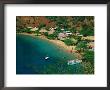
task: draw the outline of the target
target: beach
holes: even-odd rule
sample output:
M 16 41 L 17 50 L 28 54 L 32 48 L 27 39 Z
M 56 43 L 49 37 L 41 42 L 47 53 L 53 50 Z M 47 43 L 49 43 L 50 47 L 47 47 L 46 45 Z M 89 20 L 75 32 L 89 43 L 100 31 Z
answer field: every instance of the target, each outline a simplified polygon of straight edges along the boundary
M 68 46 L 63 42 L 59 40 L 51 40 L 47 39 L 44 35 L 40 36 L 36 36 L 42 39 L 48 40 L 49 41 L 63 48 L 68 52 L 71 52 L 72 53 L 76 51 L 75 48 L 75 46 Z M 36 37 L 35 35 L 37 34 L 33 34 L 23 33 L 19 33 L 17 34 L 29 35 L 29 36 Z
M 75 49 L 75 46 L 68 46 L 63 42 L 59 40 L 51 40 L 47 39 L 44 35 L 40 36 L 34 36 L 37 34 L 33 34 L 23 33 L 18 33 L 16 34 L 21 34 L 30 36 L 34 37 L 38 37 L 42 39 L 46 40 L 53 43 L 54 44 L 60 47 L 65 50 L 65 51 L 69 53 L 73 53 L 74 54 L 76 58 L 81 59 L 82 59 L 82 57 L 79 52 L 78 54 Z

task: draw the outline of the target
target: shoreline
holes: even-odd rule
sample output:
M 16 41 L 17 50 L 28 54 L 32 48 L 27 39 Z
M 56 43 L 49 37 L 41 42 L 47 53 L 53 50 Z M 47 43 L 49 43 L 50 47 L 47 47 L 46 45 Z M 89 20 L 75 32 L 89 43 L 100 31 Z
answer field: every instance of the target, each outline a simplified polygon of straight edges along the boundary
M 75 46 L 69 46 L 65 45 L 65 43 L 59 40 L 52 40 L 48 39 L 44 36 L 43 35 L 41 36 L 34 36 L 37 34 L 33 34 L 23 33 L 16 33 L 19 34 L 28 35 L 34 37 L 38 37 L 42 39 L 48 40 L 48 41 L 53 43 L 57 45 L 66 49 L 67 50 L 72 50 L 73 53 Z
M 23 33 L 15 33 L 17 34 L 26 35 L 34 37 L 37 37 L 48 41 L 51 42 L 56 45 L 60 47 L 66 51 L 66 52 L 70 53 L 75 54 L 76 58 L 81 58 L 80 54 L 78 53 L 76 53 L 75 46 L 68 46 L 63 42 L 59 40 L 52 40 L 48 39 L 44 36 L 43 35 L 41 36 L 34 36 L 37 34 L 33 34 Z

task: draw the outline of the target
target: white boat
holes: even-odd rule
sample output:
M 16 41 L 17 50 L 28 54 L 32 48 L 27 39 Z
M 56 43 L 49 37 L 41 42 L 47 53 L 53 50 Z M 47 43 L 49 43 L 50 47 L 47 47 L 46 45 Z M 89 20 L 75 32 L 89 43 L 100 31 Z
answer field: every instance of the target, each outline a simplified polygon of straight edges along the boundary
M 48 59 L 50 57 L 45 57 L 45 59 Z
M 77 60 L 70 60 L 66 63 L 69 65 L 77 64 L 82 62 L 82 60 L 81 60 L 75 59 Z

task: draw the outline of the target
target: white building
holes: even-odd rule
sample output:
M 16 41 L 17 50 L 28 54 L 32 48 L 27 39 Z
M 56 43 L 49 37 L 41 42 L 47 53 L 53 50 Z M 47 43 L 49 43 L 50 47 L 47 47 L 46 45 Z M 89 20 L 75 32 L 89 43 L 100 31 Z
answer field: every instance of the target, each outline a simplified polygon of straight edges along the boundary
M 64 33 L 59 33 L 58 35 L 58 39 L 63 40 L 68 36 Z
M 65 31 L 64 33 L 68 36 L 73 34 L 69 31 Z
M 64 28 L 60 29 L 63 31 L 64 31 Z
M 39 29 L 35 27 L 31 29 L 31 31 L 35 31 Z

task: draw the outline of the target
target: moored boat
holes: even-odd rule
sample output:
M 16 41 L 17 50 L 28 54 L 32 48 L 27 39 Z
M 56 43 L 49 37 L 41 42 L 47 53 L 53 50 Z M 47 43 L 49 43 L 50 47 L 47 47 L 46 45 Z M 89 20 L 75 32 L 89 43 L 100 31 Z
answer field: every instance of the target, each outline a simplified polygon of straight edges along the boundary
M 75 59 L 77 60 L 70 60 L 66 63 L 69 65 L 77 64 L 82 62 L 82 60 L 81 60 Z

